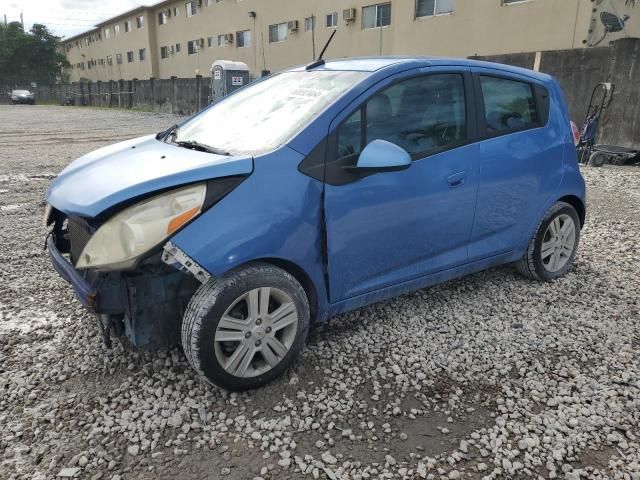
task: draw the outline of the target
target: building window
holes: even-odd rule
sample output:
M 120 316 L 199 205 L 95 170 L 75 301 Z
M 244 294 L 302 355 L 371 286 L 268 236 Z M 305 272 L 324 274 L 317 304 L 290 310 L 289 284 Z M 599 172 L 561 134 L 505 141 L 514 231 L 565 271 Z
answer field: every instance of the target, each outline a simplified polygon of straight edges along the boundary
M 434 16 L 438 15 L 449 14 L 454 11 L 453 0 L 416 0 L 415 14 L 416 18 Z
M 138 29 L 142 28 L 144 25 L 144 16 L 142 15 L 136 17 L 136 24 Z
M 179 9 L 178 7 L 174 7 L 173 12 L 173 16 L 176 17 L 179 15 Z
M 200 40 L 194 40 L 188 42 L 188 55 L 192 55 L 198 53 L 200 45 Z
M 272 43 L 280 42 L 286 40 L 288 36 L 288 28 L 287 21 L 283 23 L 275 24 L 269 26 L 269 42 Z
M 180 43 L 176 43 L 175 45 L 175 49 L 176 53 L 180 53 L 181 49 L 181 45 Z
M 145 61 L 146 55 L 146 49 L 144 48 L 140 49 L 139 50 L 139 60 L 142 61 L 140 62 Z
M 127 59 L 128 63 L 132 63 L 134 60 L 134 55 L 133 51 L 129 51 L 128 53 L 127 51 Z
M 309 32 L 314 30 L 315 28 L 315 17 L 311 16 L 313 17 L 309 17 L 305 18 L 304 29 L 305 27 L 305 32 Z
M 221 47 L 228 44 L 232 44 L 233 42 L 233 34 L 220 34 L 222 35 L 218 35 L 217 40 L 218 47 Z
M 163 11 L 158 13 L 158 23 L 159 25 L 163 25 L 167 23 L 168 16 L 166 11 Z
M 502 5 L 508 5 L 512 4 L 523 3 L 531 0 L 502 0 Z
M 124 27 L 125 33 L 130 32 L 131 30 L 131 21 L 129 20 L 125 20 L 124 23 Z
M 186 16 L 189 17 L 196 15 L 197 11 L 196 7 L 196 3 L 195 1 L 192 1 L 185 3 L 185 6 Z
M 119 34 L 120 30 L 120 24 L 115 24 L 114 27 L 114 34 L 117 36 Z
M 337 27 L 338 23 L 338 14 L 337 12 L 333 12 L 326 15 L 326 27 L 329 28 Z
M 362 12 L 362 29 L 369 29 L 391 25 L 391 3 L 384 3 L 380 4 L 363 7 Z
M 169 56 L 169 50 L 167 46 L 163 46 L 162 48 L 161 46 L 160 53 L 161 59 L 167 59 Z
M 251 43 L 251 32 L 250 30 L 246 30 L 244 31 L 238 31 L 236 34 L 236 43 L 237 47 L 250 47 Z
M 118 53 L 117 55 L 116 53 L 116 63 L 119 65 L 123 63 L 122 58 L 122 54 Z
M 104 29 L 104 35 L 105 39 L 109 39 L 110 37 L 110 27 L 109 29 L 108 27 Z
M 107 65 L 112 65 L 113 63 L 113 59 L 111 55 L 109 55 L 106 57 Z
M 213 37 L 207 37 L 207 47 L 210 48 L 212 47 L 214 43 L 213 41 Z

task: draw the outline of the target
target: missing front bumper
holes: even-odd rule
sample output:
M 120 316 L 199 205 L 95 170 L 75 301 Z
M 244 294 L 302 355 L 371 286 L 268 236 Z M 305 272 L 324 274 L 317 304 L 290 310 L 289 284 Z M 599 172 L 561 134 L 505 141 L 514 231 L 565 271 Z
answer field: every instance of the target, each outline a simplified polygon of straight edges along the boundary
M 201 283 L 189 273 L 167 267 L 159 259 L 133 271 L 119 272 L 77 271 L 55 245 L 54 234 L 47 238 L 46 246 L 53 266 L 63 279 L 71 285 L 79 301 L 102 319 L 111 322 L 119 322 L 113 332 L 122 333 L 135 347 L 152 347 L 178 344 L 180 339 L 180 327 L 183 314 L 192 295 Z

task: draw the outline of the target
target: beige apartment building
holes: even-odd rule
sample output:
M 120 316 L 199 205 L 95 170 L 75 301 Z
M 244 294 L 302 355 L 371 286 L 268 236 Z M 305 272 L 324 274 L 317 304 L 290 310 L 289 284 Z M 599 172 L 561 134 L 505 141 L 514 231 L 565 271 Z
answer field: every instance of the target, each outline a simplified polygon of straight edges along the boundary
M 217 60 L 232 60 L 245 62 L 256 77 L 263 71 L 278 71 L 292 66 L 311 62 L 335 30 L 336 34 L 324 58 L 372 55 L 429 55 L 462 57 L 589 47 L 600 45 L 624 36 L 640 37 L 640 5 L 635 10 L 624 0 L 393 0 L 389 1 L 363 0 L 172 0 L 134 9 L 103 22 L 91 30 L 64 40 L 62 46 L 71 66 L 70 81 L 88 80 L 95 81 L 180 77 L 209 76 L 211 64 Z M 601 12 L 612 14 L 617 18 L 629 17 L 623 30 L 607 33 Z

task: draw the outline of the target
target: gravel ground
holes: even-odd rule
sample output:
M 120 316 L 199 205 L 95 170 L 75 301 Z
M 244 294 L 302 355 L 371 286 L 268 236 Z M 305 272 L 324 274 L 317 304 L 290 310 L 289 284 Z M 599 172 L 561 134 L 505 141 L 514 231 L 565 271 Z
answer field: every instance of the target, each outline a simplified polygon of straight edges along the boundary
M 42 199 L 48 183 L 67 163 L 84 153 L 115 141 L 159 130 L 177 120 L 169 115 L 63 107 L 0 106 L 0 443 L 0 479 L 32 479 L 67 477 L 94 479 L 219 478 L 239 479 L 496 478 L 640 478 L 640 358 L 640 263 L 637 252 L 640 230 L 640 167 L 584 169 L 589 189 L 589 218 L 575 266 L 560 282 L 542 284 L 524 280 L 506 266 L 335 317 L 326 333 L 314 333 L 298 362 L 284 377 L 259 391 L 235 395 L 206 386 L 193 372 L 179 349 L 145 353 L 127 351 L 117 344 L 111 352 L 103 348 L 94 321 L 74 299 L 71 289 L 54 273 L 43 250 Z

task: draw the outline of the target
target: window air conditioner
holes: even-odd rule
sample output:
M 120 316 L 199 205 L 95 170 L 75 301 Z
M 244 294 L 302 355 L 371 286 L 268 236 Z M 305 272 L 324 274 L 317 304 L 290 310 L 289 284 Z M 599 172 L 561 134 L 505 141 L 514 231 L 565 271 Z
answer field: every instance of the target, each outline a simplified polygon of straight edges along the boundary
M 351 22 L 355 21 L 356 17 L 356 9 L 354 8 L 343 9 L 343 20 L 347 22 Z

